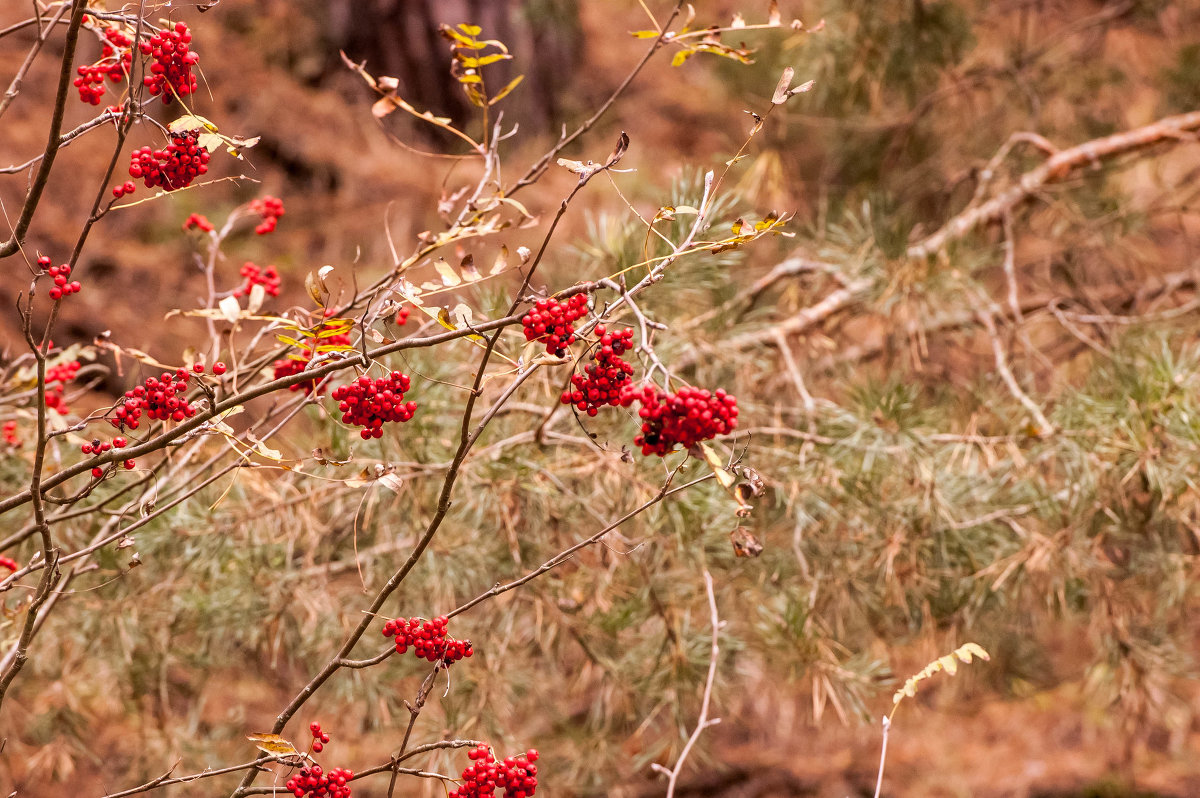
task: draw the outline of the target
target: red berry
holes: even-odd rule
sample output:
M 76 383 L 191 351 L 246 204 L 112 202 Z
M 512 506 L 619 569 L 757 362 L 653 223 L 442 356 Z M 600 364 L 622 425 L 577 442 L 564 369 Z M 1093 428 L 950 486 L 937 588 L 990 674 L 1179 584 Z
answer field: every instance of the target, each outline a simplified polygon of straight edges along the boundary
M 91 471 L 92 476 L 95 478 L 99 478 L 102 476 L 103 472 L 102 468 L 98 467 L 94 467 Z
M 226 366 L 223 362 L 217 361 L 219 362 L 214 363 L 212 369 L 213 374 L 220 376 L 226 372 Z

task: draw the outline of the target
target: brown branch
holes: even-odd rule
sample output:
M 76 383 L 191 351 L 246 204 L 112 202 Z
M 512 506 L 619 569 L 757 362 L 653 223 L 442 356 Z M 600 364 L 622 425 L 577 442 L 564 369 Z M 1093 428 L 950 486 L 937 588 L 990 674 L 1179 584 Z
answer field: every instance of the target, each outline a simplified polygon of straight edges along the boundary
M 5 112 L 19 93 L 25 76 L 44 45 L 54 27 L 66 12 L 69 5 L 64 3 L 59 8 L 57 13 L 39 33 L 25 60 L 18 70 L 0 102 L 0 118 Z
M 719 723 L 719 718 L 709 719 L 709 712 L 711 699 L 719 657 L 719 632 L 722 625 L 719 616 L 715 598 L 713 580 L 711 575 L 706 569 L 703 573 L 710 610 L 711 638 L 710 661 L 702 698 L 701 711 L 695 728 L 685 744 L 673 768 L 669 770 L 656 763 L 652 764 L 653 769 L 666 775 L 668 779 L 666 798 L 674 798 L 678 778 L 692 749 L 704 730 Z
M 59 75 L 59 80 L 46 148 L 38 171 L 31 184 L 12 236 L 0 246 L 0 259 L 13 255 L 19 251 L 48 180 L 60 143 L 60 136 L 68 94 L 72 85 L 73 75 L 72 67 L 82 18 L 87 7 L 87 0 L 75 0 L 70 21 L 67 29 Z
M 722 342 L 720 348 L 723 353 L 731 353 L 763 345 L 773 344 L 779 335 L 790 335 L 804 331 L 828 318 L 838 312 L 865 299 L 874 282 L 867 278 L 861 278 L 852 281 L 831 293 L 815 304 L 804 308 L 793 316 L 775 323 L 766 328 L 734 336 Z M 680 370 L 696 365 L 701 352 L 694 348 L 675 359 L 675 369 Z
M 447 618 L 452 618 L 491 598 L 519 587 L 549 571 L 569 559 L 577 552 L 600 541 L 603 537 L 623 524 L 669 496 L 712 478 L 715 476 L 711 473 L 670 490 L 671 482 L 682 466 L 688 460 L 684 460 L 670 475 L 658 493 L 587 539 L 583 540 L 551 558 L 536 569 L 513 581 L 502 585 L 497 585 L 473 599 L 446 614 Z
M 922 240 L 909 246 L 906 253 L 912 258 L 925 258 L 941 251 L 950 243 L 962 238 L 977 228 L 1000 220 L 1049 184 L 1060 182 L 1077 170 L 1098 164 L 1101 160 L 1136 151 L 1161 142 L 1183 140 L 1187 133 L 1200 129 L 1200 110 L 1165 118 L 1151 124 L 1128 131 L 1092 140 L 1054 154 L 1038 167 L 1022 175 L 1014 186 L 989 200 L 966 210 L 946 222 L 939 230 Z

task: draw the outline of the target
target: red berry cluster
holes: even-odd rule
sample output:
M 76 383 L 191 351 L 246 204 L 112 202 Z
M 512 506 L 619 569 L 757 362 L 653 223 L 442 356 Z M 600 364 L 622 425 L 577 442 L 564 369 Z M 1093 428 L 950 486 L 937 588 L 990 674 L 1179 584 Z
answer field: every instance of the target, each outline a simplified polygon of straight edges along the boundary
M 132 194 L 136 189 L 136 185 L 131 181 L 126 181 L 126 182 L 113 188 L 112 193 L 115 198 L 119 199 L 128 194 Z
M 286 789 L 298 798 L 350 798 L 351 792 L 348 782 L 353 779 L 354 773 L 348 769 L 335 768 L 326 773 L 320 766 L 315 764 L 311 767 L 303 768 L 286 782 Z M 312 751 L 318 753 L 322 751 L 325 744 L 329 743 L 331 735 L 322 731 L 320 723 L 312 722 L 309 728 L 313 738 Z
M 212 232 L 214 228 L 213 224 L 203 215 L 195 213 L 191 213 L 187 218 L 183 225 L 183 230 L 188 231 L 194 229 L 198 229 L 204 232 Z
M 685 386 L 673 394 L 665 394 L 653 385 L 647 385 L 639 391 L 627 390 L 620 401 L 623 406 L 629 406 L 636 398 L 642 405 L 638 415 L 643 419 L 641 432 L 633 442 L 641 448 L 643 455 L 656 454 L 663 457 L 679 446 L 689 448 L 694 444 L 729 432 L 736 426 L 738 411 L 736 398 L 720 389 L 715 392 Z
M 473 762 L 463 770 L 461 776 L 463 784 L 450 792 L 448 798 L 481 798 L 494 795 L 502 788 L 505 798 L 528 798 L 536 793 L 537 783 L 537 767 L 535 763 L 539 756 L 537 750 L 531 748 L 525 754 L 506 758 L 500 762 L 496 761 L 488 746 L 482 744 L 467 754 Z
M 21 447 L 23 443 L 17 434 L 17 423 L 14 419 L 4 423 L 2 427 L 2 431 L 4 443 L 9 446 L 15 448 Z
M 153 150 L 148 146 L 143 146 L 132 153 L 129 173 L 134 179 L 141 178 L 147 188 L 162 187 L 167 192 L 188 186 L 198 176 L 206 173 L 210 155 L 206 148 L 197 144 L 197 134 L 193 132 L 173 132 L 172 136 L 173 142 L 162 150 Z
M 284 207 L 281 199 L 270 196 L 266 196 L 259 200 L 255 200 L 250 203 L 251 210 L 259 214 L 262 220 L 255 230 L 256 234 L 263 235 L 274 231 L 278 223 L 278 219 L 284 215 Z
M 348 783 L 353 777 L 353 771 L 340 768 L 333 768 L 326 774 L 318 764 L 307 768 L 303 768 L 284 785 L 297 798 L 327 798 L 351 798 L 351 789 Z
M 575 341 L 573 322 L 586 314 L 588 299 L 587 294 L 575 294 L 563 304 L 553 298 L 538 300 L 534 308 L 521 319 L 527 341 L 536 341 L 545 344 L 547 352 L 560 356 L 565 355 L 565 348 Z
M 363 427 L 359 434 L 365 440 L 382 437 L 382 424 L 386 422 L 405 422 L 411 419 L 417 407 L 416 401 L 404 402 L 404 393 L 410 389 L 410 378 L 402 372 L 393 371 L 386 377 L 372 380 L 368 375 L 363 375 L 353 382 L 336 388 L 331 397 L 338 402 L 343 422 Z
M 47 407 L 55 410 L 59 415 L 65 415 L 71 412 L 64 399 L 64 389 L 66 384 L 74 379 L 81 365 L 78 361 L 67 361 L 51 367 L 46 371 L 45 384 L 46 388 L 45 399 Z
M 89 443 L 82 444 L 80 448 L 82 453 L 86 455 L 91 454 L 101 454 L 114 448 L 119 449 L 124 448 L 128 442 L 124 437 L 115 437 L 111 443 L 105 442 L 95 439 Z M 124 460 L 123 467 L 127 470 L 132 470 L 136 465 L 135 460 L 131 459 Z M 98 477 L 102 472 L 99 468 L 93 469 L 93 474 Z
M 158 377 L 147 378 L 142 385 L 125 392 L 125 398 L 115 411 L 116 417 L 108 420 L 114 427 L 136 429 L 139 425 L 143 412 L 151 419 L 182 421 L 195 415 L 196 411 L 182 394 L 187 390 L 190 375 L 185 369 L 179 368 L 174 373 L 164 372 Z
M 320 723 L 315 721 L 310 724 L 309 730 L 313 737 L 312 750 L 319 754 L 323 749 L 324 745 L 330 743 L 330 735 L 322 730 Z
M 396 652 L 403 654 L 412 646 L 417 657 L 431 662 L 441 662 L 448 666 L 464 658 L 472 656 L 473 651 L 471 642 L 452 639 L 446 636 L 447 617 L 441 616 L 425 622 L 418 618 L 388 620 L 383 626 L 383 636 L 394 637 Z
M 593 356 L 593 363 L 586 367 L 583 374 L 574 374 L 571 379 L 573 390 L 564 391 L 561 396 L 562 404 L 573 404 L 579 410 L 584 411 L 590 416 L 596 416 L 599 407 L 620 405 L 622 392 L 629 383 L 634 370 L 632 365 L 619 356 L 632 347 L 633 329 L 626 329 L 617 333 L 608 333 L 603 325 L 597 325 L 594 331 L 599 337 L 600 345 Z
M 232 292 L 234 297 L 248 296 L 252 288 L 255 284 L 263 285 L 266 293 L 272 296 L 278 296 L 281 280 L 274 265 L 269 265 L 264 269 L 251 262 L 247 262 L 240 268 L 240 274 L 245 280 L 244 284 Z
M 114 448 L 120 449 L 125 447 L 128 443 L 126 438 L 118 436 L 111 443 L 101 441 L 98 439 L 88 442 L 82 443 L 80 449 L 83 454 L 101 454 Z
M 306 368 L 316 350 L 323 345 L 334 349 L 348 347 L 351 343 L 350 337 L 342 334 L 323 337 L 314 337 L 304 349 L 302 356 L 296 356 L 274 361 L 274 380 L 302 372 Z M 306 393 L 312 392 L 317 386 L 317 380 L 308 380 L 288 386 L 290 391 L 302 391 Z M 317 393 L 324 393 L 323 385 Z
M 150 66 L 150 75 L 144 78 L 144 84 L 151 95 L 162 95 L 163 104 L 170 104 L 174 96 L 184 97 L 198 90 L 198 82 L 191 69 L 198 62 L 198 54 L 188 51 L 192 37 L 185 22 L 178 22 L 174 27 L 155 34 L 140 44 L 141 53 L 152 57 L 155 61 Z
M 47 256 L 39 256 L 36 263 L 40 269 L 45 270 L 52 279 L 54 284 L 48 291 L 50 298 L 56 301 L 70 294 L 77 293 L 81 290 L 81 284 L 77 281 L 68 281 L 71 270 L 70 265 L 65 263 L 58 266 L 51 266 L 51 259 Z
M 19 569 L 19 564 L 14 559 L 4 556 L 0 556 L 0 566 L 14 572 Z
M 102 48 L 102 58 L 93 64 L 77 68 L 78 77 L 72 83 L 77 87 L 81 101 L 94 105 L 100 105 L 100 98 L 105 94 L 104 79 L 107 78 L 114 83 L 120 83 L 130 71 L 132 62 L 132 54 L 129 49 L 132 41 L 119 27 L 111 26 L 104 30 L 105 43 Z
M 397 326 L 404 326 L 407 322 L 409 318 L 411 310 L 408 306 L 403 306 L 395 313 L 394 322 Z

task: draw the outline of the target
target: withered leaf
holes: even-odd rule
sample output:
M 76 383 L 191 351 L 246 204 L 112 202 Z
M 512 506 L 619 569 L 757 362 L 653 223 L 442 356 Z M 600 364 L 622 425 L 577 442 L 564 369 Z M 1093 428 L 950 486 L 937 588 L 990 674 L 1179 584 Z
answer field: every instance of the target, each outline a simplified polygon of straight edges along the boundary
M 605 167 L 611 167 L 617 164 L 625 154 L 630 143 L 630 139 L 625 131 L 622 131 L 612 152 L 605 163 Z
M 748 528 L 739 526 L 730 533 L 730 539 L 736 557 L 757 557 L 763 552 L 763 546 Z

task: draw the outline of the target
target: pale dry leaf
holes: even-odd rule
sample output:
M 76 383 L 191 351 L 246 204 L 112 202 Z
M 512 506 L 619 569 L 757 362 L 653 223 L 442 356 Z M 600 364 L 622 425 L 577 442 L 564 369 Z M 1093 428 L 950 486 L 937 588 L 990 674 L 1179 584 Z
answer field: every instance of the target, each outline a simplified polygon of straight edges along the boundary
M 238 299 L 232 296 L 228 296 L 220 300 L 218 304 L 219 309 L 223 318 L 231 323 L 236 323 L 241 315 L 241 308 Z

